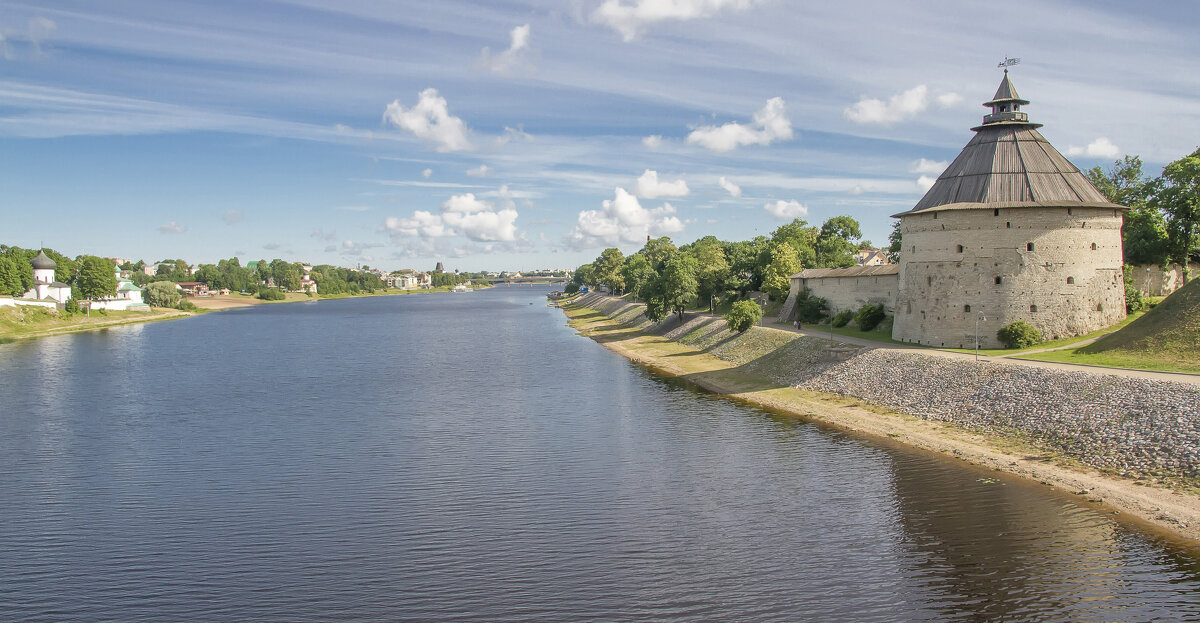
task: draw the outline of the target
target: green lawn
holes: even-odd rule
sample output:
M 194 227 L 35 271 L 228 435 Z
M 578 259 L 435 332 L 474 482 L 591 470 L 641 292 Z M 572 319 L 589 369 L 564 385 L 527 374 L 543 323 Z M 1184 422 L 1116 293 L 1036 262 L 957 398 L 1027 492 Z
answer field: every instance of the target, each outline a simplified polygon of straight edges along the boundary
M 1121 329 L 1148 311 L 1144 309 L 1128 315 L 1125 319 L 1115 325 L 1088 334 L 1043 342 L 1031 347 L 1019 349 L 986 349 L 982 348 L 978 351 L 981 355 L 996 356 L 1008 356 L 1031 351 L 1063 347 L 1106 335 Z M 973 348 L 958 349 L 954 348 L 942 348 L 938 350 L 969 353 L 975 353 Z
M 1151 354 L 1140 354 L 1113 352 L 1091 353 L 1080 352 L 1080 347 L 1020 356 L 1014 358 L 1103 367 L 1126 368 L 1179 373 L 1200 374 L 1200 361 L 1192 360 L 1182 360 L 1171 357 L 1164 357 Z

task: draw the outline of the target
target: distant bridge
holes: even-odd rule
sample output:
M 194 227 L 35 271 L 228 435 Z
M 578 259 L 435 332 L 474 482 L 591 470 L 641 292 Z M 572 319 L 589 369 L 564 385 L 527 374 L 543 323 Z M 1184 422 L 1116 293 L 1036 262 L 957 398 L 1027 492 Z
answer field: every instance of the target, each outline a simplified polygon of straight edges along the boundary
M 548 284 L 565 284 L 571 280 L 564 277 L 522 277 L 518 278 L 500 278 L 488 279 L 494 285 L 508 284 L 521 285 Z

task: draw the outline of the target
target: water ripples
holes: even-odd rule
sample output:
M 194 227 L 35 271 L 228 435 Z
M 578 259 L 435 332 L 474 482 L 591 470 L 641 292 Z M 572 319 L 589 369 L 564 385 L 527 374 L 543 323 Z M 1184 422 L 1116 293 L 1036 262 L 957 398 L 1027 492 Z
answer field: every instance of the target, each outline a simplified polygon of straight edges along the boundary
M 654 377 L 566 329 L 557 310 L 543 308 L 535 291 L 498 289 L 464 296 L 390 297 L 239 310 L 177 322 L 0 347 L 0 602 L 0 619 L 19 621 L 378 621 L 666 621 L 1177 620 L 1200 617 L 1198 552 L 1140 534 L 1042 488 L 917 453 L 900 451 L 723 401 Z M 71 388 L 48 401 L 31 389 L 60 385 Z

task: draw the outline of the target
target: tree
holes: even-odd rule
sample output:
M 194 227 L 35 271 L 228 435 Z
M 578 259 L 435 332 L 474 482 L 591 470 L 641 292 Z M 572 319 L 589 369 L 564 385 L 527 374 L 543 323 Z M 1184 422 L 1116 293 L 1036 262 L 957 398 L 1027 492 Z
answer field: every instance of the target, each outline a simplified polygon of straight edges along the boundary
M 621 271 L 624 265 L 624 256 L 618 248 L 606 248 L 593 263 L 596 281 L 609 287 L 614 295 L 625 288 L 624 278 Z
M 660 272 L 663 264 L 677 249 L 669 237 L 664 236 L 656 239 L 648 240 L 640 252 L 645 256 L 651 267 Z
M 36 252 L 16 247 L 3 247 L 0 256 L 11 260 L 12 272 L 19 284 L 10 291 L 17 293 L 12 296 L 21 296 L 34 287 L 35 283 L 33 269 L 31 263 L 32 258 L 36 256 Z
M 822 225 L 814 246 L 815 256 L 815 262 L 814 267 L 845 267 L 854 266 L 856 262 L 854 255 L 858 249 L 858 241 L 861 237 L 860 225 L 856 220 L 848 216 L 837 216 L 829 219 Z
M 579 266 L 576 270 L 572 280 L 582 286 L 594 285 L 596 283 L 595 274 L 595 269 L 593 264 L 590 263 Z
M 675 312 L 682 322 L 684 311 L 689 304 L 695 301 L 698 285 L 696 278 L 698 266 L 695 258 L 687 253 L 676 252 L 664 261 L 662 273 L 659 279 L 661 286 L 658 291 L 664 310 Z
M 730 268 L 723 248 L 719 240 L 710 235 L 700 239 L 691 245 L 688 251 L 697 260 L 698 270 L 696 275 L 698 284 L 698 295 L 702 301 L 706 299 L 709 303 L 709 312 L 713 311 L 712 301 L 715 296 L 724 292 L 725 283 L 729 275 Z
M 647 285 L 654 281 L 658 276 L 644 255 L 640 253 L 635 253 L 627 258 L 621 270 L 626 289 L 636 297 L 645 300 Z
M 28 290 L 23 288 L 22 272 L 19 262 L 10 257 L 0 256 L 0 295 L 20 297 Z
M 1155 202 L 1164 214 L 1168 239 L 1167 244 L 1169 259 L 1184 266 L 1184 284 L 1187 280 L 1189 258 L 1196 251 L 1197 235 L 1200 230 L 1200 149 L 1196 149 L 1192 154 L 1168 164 L 1156 184 Z
M 759 289 L 762 283 L 764 268 L 769 261 L 759 264 L 759 257 L 765 249 L 769 248 L 769 239 L 764 236 L 758 236 L 749 241 L 727 242 L 722 243 L 730 268 L 729 274 L 725 286 L 728 292 L 736 292 L 744 296 L 747 292 Z
M 81 295 L 84 299 L 93 300 L 115 295 L 117 283 L 113 263 L 106 259 L 94 256 L 82 256 L 79 265 L 79 272 L 77 280 Z
M 801 270 L 801 265 L 793 247 L 789 244 L 774 242 L 771 247 L 769 253 L 771 259 L 765 271 L 762 287 L 774 300 L 783 300 L 787 295 L 790 289 L 790 276 Z
M 890 244 L 885 253 L 891 263 L 899 263 L 902 246 L 901 220 L 897 219 L 893 224 L 892 230 L 888 238 Z
M 1123 160 L 1115 161 L 1107 174 L 1098 166 L 1083 173 L 1093 185 L 1111 202 L 1129 207 L 1130 211 L 1125 214 L 1122 232 L 1124 259 L 1126 264 L 1142 264 L 1165 265 L 1168 260 L 1168 236 L 1164 216 L 1158 206 L 1149 202 L 1150 196 L 1157 187 L 1157 181 L 1143 177 L 1142 162 L 1138 156 L 1125 156 Z
M 156 281 L 147 285 L 144 290 L 144 297 L 147 304 L 157 307 L 175 307 L 181 299 L 179 290 L 174 282 L 166 281 Z
M 727 324 L 731 330 L 741 333 L 747 330 L 754 325 L 761 319 L 762 311 L 758 304 L 753 301 L 747 300 L 742 300 L 734 303 L 729 313 L 724 316 Z
M 1123 160 L 1115 161 L 1110 171 L 1106 174 L 1098 165 L 1083 173 L 1086 177 L 1110 202 L 1133 208 L 1146 202 L 1149 180 L 1143 176 L 1141 159 L 1137 156 L 1126 155 Z

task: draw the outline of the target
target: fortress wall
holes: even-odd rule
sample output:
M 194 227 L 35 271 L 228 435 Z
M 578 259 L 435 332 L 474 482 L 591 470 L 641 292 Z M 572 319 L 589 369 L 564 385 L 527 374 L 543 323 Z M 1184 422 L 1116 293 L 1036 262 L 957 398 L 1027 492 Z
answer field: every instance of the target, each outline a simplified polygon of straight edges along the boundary
M 866 304 L 883 304 L 888 314 L 893 314 L 898 297 L 898 274 L 886 275 L 851 277 L 835 277 L 800 279 L 793 279 L 793 290 L 808 288 L 812 295 L 826 299 L 831 314 L 846 310 L 856 310 Z
M 1046 339 L 1078 335 L 1112 325 L 1125 317 L 1119 211 L 1103 208 L 1057 208 L 1023 207 L 1004 209 L 949 210 L 902 217 L 903 244 L 893 339 L 938 346 L 969 347 L 974 344 L 978 319 L 980 346 L 998 348 L 997 329 L 1021 319 L 1038 328 Z

